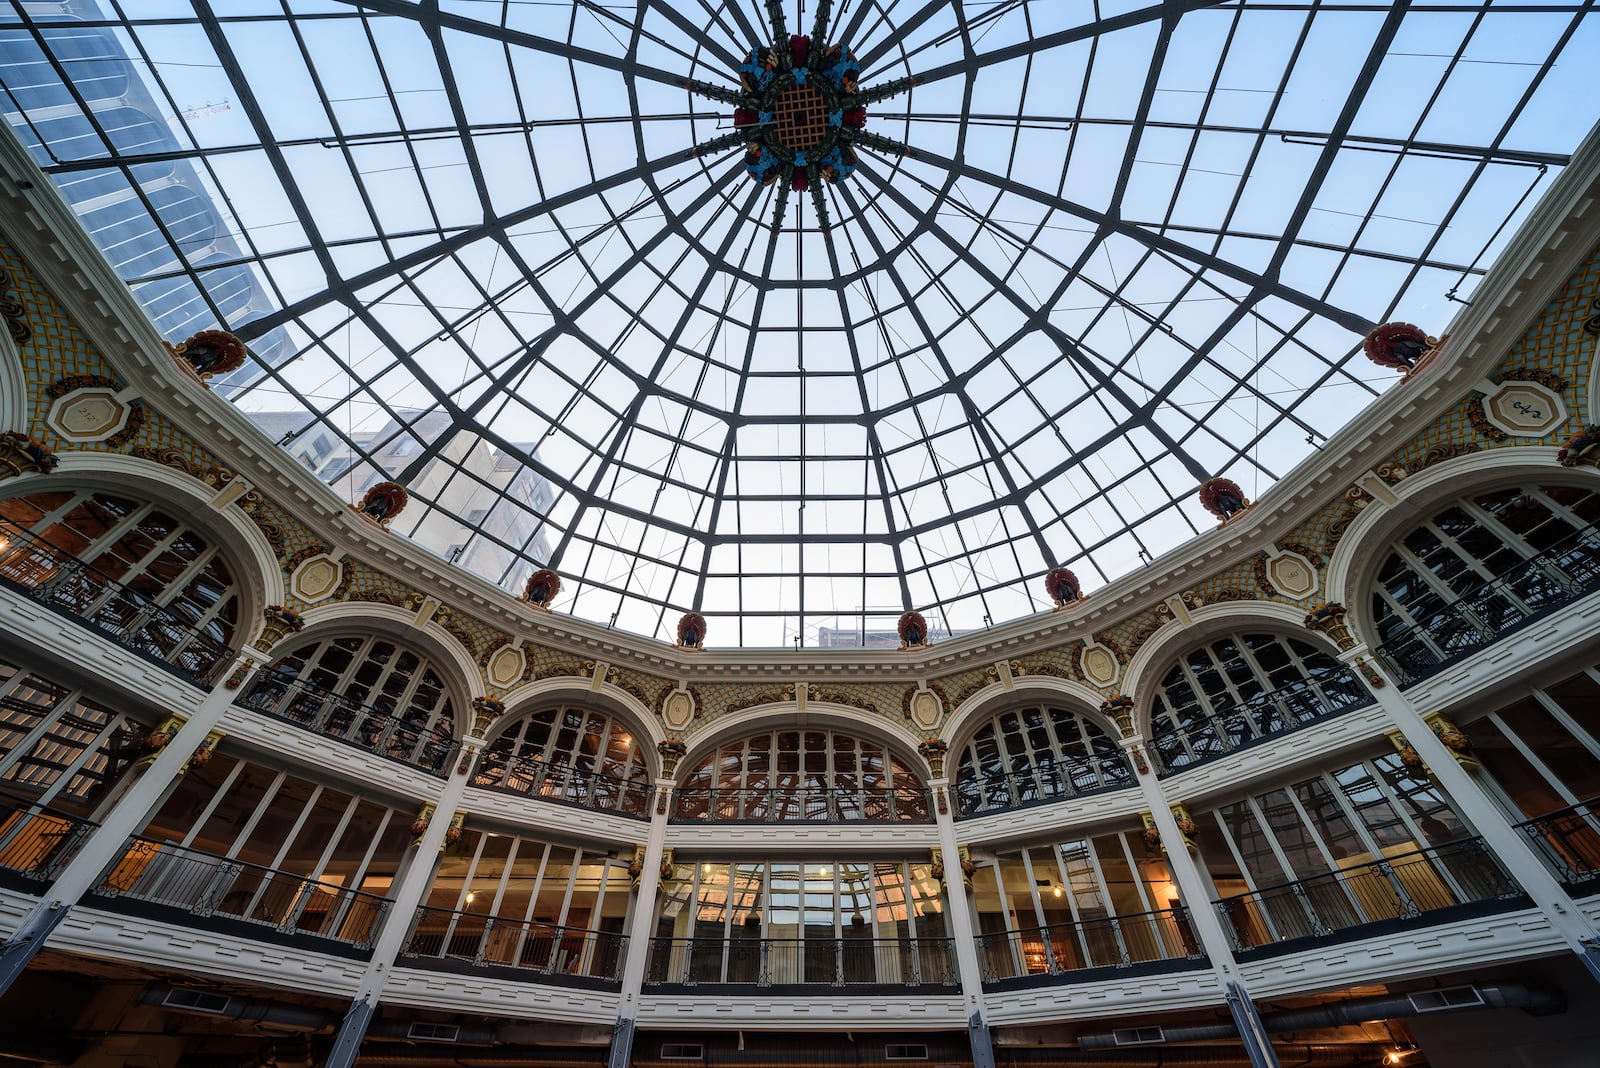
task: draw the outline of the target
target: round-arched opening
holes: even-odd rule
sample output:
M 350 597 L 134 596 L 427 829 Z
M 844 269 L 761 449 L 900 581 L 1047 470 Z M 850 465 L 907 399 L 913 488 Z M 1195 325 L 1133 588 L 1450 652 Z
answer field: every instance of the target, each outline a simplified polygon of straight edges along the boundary
M 327 635 L 294 644 L 254 681 L 241 700 L 242 705 L 376 754 L 442 775 L 456 746 L 457 698 L 446 683 L 447 676 L 422 652 L 382 635 Z
M 1266 632 L 1230 632 L 1183 654 L 1162 679 L 1151 709 L 1149 744 L 1164 774 L 1217 758 L 1270 737 L 1372 703 L 1372 694 L 1352 669 L 1309 640 Z
M 1003 710 L 981 725 L 960 750 L 955 781 L 956 817 L 963 818 L 1035 805 L 1135 785 L 1134 771 L 1122 749 L 1098 720 L 1084 712 L 1042 702 Z
M 1507 486 L 1460 496 L 1435 506 L 1427 520 L 1391 544 L 1369 585 L 1370 626 L 1379 651 L 1407 682 L 1421 678 L 1511 631 L 1600 587 L 1600 534 L 1593 526 L 1600 517 L 1600 493 L 1581 485 Z
M 699 760 L 680 779 L 673 819 L 686 821 L 741 823 L 792 822 L 930 822 L 926 785 L 913 766 L 880 741 L 822 727 L 791 729 L 777 727 L 736 739 L 725 740 Z
M 616 715 L 588 704 L 562 703 L 529 712 L 508 722 L 486 747 L 474 777 L 474 785 L 585 808 L 596 809 L 647 819 L 652 791 L 649 740 Z
M 216 540 L 169 507 L 132 495 L 88 488 L 39 490 L 0 500 L 0 575 L 35 599 L 72 614 L 101 633 L 199 682 L 230 659 L 240 620 L 241 592 L 233 564 Z

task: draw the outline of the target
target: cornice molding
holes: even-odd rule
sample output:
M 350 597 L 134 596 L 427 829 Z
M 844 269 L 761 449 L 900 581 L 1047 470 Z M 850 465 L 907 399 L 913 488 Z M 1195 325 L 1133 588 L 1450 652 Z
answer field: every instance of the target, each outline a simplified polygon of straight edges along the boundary
M 1451 341 L 1437 360 L 1411 380 L 1391 388 L 1262 496 L 1251 510 L 1227 527 L 1207 532 L 1100 589 L 1071 612 L 1024 617 L 923 650 L 858 650 L 716 649 L 692 653 L 573 617 L 536 612 L 499 588 L 444 561 L 399 535 L 376 531 L 312 473 L 276 448 L 240 411 L 179 373 L 152 323 L 83 230 L 75 215 L 12 134 L 0 135 L 0 213 L 10 239 L 87 335 L 139 395 L 294 515 L 319 537 L 364 563 L 425 587 L 443 602 L 527 641 L 671 679 L 844 678 L 859 682 L 932 678 L 1082 639 L 1150 609 L 1188 584 L 1261 553 L 1464 397 L 1500 360 L 1600 239 L 1600 134 L 1593 130 L 1478 286 L 1472 300 L 1447 327 Z

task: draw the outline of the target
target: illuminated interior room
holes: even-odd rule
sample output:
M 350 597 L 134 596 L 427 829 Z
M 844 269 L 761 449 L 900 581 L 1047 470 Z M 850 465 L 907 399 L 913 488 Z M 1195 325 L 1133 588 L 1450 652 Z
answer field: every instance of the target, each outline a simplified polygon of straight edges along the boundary
M 1600 1045 L 1600 119 L 1594 1 L 1387 3 L 1011 0 L 17 0 L 0 17 L 0 1065 L 88 1068 L 694 1068 L 1366 1068 L 1589 1068 Z

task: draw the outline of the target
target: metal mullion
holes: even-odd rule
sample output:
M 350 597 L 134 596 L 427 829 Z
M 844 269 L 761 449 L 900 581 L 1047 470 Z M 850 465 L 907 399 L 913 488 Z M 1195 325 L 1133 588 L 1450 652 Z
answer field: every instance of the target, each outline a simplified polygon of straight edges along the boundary
M 347 885 L 354 891 L 361 893 L 360 888 L 365 881 L 367 873 L 378 845 L 396 811 L 388 805 L 382 805 L 383 814 L 369 838 L 367 848 L 355 871 L 354 876 Z M 346 902 L 354 902 L 354 897 L 347 895 Z M 420 863 L 413 853 L 412 863 Z M 393 892 L 393 878 L 388 892 Z
M 80 686 L 67 690 L 50 708 L 40 710 L 39 721 L 7 752 L 0 755 L 0 780 L 7 778 L 12 769 L 20 765 L 25 756 L 35 748 L 43 738 L 47 737 L 64 715 L 74 715 L 83 691 Z M 36 677 L 30 672 L 19 670 L 11 681 L 10 692 L 14 692 L 20 680 Z M 30 707 L 39 708 L 36 704 L 29 702 Z M 114 721 L 120 717 L 113 717 Z
M 444 948 L 444 954 L 448 956 L 448 951 L 461 918 L 464 914 L 468 904 L 466 900 L 471 888 L 488 835 L 480 833 L 477 837 L 472 857 L 469 862 L 454 906 L 451 910 L 441 944 Z M 480 933 L 480 950 L 482 937 Z
M 535 843 L 543 846 L 535 872 L 534 881 L 518 932 L 516 943 L 510 962 L 512 966 L 521 967 L 523 953 L 531 930 L 545 871 L 552 848 L 549 843 Z
M 1331 875 L 1356 914 L 1369 922 L 1383 917 L 1370 917 L 1344 875 L 1346 871 L 1333 856 L 1319 829 L 1306 810 L 1293 784 L 1288 784 L 1280 789 L 1296 813 L 1302 829 L 1309 837 L 1318 854 L 1322 857 L 1326 874 Z M 1340 784 L 1330 776 L 1321 773 L 1317 780 L 1333 794 L 1335 802 L 1358 837 L 1376 861 L 1382 861 L 1385 856 L 1365 832 L 1365 827 L 1358 814 L 1353 812 L 1345 802 Z
M 314 882 L 321 882 L 327 866 L 362 800 L 360 794 L 352 792 L 349 802 L 329 837 L 327 845 L 307 878 Z
M 236 837 L 224 854 L 225 859 L 234 860 L 241 846 L 248 842 L 258 822 L 270 807 L 287 778 L 287 771 L 277 771 L 269 787 L 264 792 L 262 797 L 241 828 Z
M 1155 718 L 1155 711 L 1158 707 L 1161 714 L 1173 729 L 1173 733 L 1184 753 L 1188 755 L 1191 763 L 1199 759 L 1194 750 L 1189 734 L 1189 729 L 1180 722 L 1164 688 L 1158 690 L 1155 700 L 1160 703 L 1152 707 L 1152 726 Z
M 192 820 L 187 831 L 179 843 L 182 848 L 191 848 L 194 839 L 202 827 L 210 820 L 216 809 L 227 795 L 246 766 L 244 759 L 237 759 L 206 802 L 197 818 Z
M 558 914 L 557 926 L 565 929 L 567 925 L 567 919 L 581 861 L 583 857 L 583 850 L 579 847 L 574 847 L 566 885 L 562 902 Z
M 1081 959 L 1086 963 L 1092 960 L 1081 910 L 1075 886 L 1069 874 L 1064 847 L 1065 843 L 1058 843 L 1050 846 L 1063 890 L 1063 896 L 1067 899 L 1069 912 L 1072 918 L 1072 936 L 1078 947 Z M 1087 837 L 1078 840 L 1088 843 Z
M 1566 710 L 1563 706 L 1544 689 L 1535 687 L 1532 691 L 1532 695 L 1571 736 L 1592 756 L 1600 760 L 1600 742 L 1591 736 Z
M 1124 962 L 1131 961 L 1124 934 L 1118 921 L 1113 898 L 1106 882 L 1100 860 L 1092 837 L 1084 836 L 1086 854 L 1090 868 L 1104 903 L 1105 918 L 1110 927 L 1116 944 Z M 1136 869 L 1130 869 L 1130 875 L 1137 883 L 1138 877 Z
M 1428 839 L 1414 821 L 1408 811 L 1408 805 L 1403 803 L 1383 775 L 1379 774 L 1367 760 L 1361 764 L 1394 812 L 1406 827 L 1431 870 L 1448 886 L 1459 902 L 1465 903 L 1475 900 L 1473 895 L 1465 892 L 1448 864 L 1436 858 L 1429 852 L 1432 848 Z M 1434 787 L 1438 791 L 1445 808 L 1453 813 L 1448 796 L 1442 788 Z M 1402 885 L 1397 875 L 1392 875 L 1395 885 Z M 1378 852 L 1377 856 L 1387 865 L 1387 858 Z M 1415 907 L 1415 902 L 1407 901 L 1408 905 Z
M 271 873 L 260 881 L 250 899 L 241 911 L 241 918 L 250 918 L 255 912 L 258 904 L 272 882 L 281 875 L 289 875 L 281 869 L 286 855 L 319 800 L 324 788 L 321 784 L 317 784 L 312 790 L 270 865 Z M 292 929 L 299 907 L 299 900 L 303 895 L 304 877 L 297 877 L 303 886 L 295 892 L 296 900 L 282 923 Z
M 1211 816 L 1221 832 L 1221 837 L 1227 845 L 1246 888 L 1247 913 L 1252 911 L 1265 927 L 1272 941 L 1279 941 L 1283 937 L 1278 930 L 1278 926 L 1249 866 L 1245 861 L 1227 820 L 1223 818 L 1220 808 L 1212 811 Z M 1271 830 L 1260 822 L 1252 809 L 1252 817 L 1272 850 L 1276 853 L 1276 847 Z M 1215 880 L 1202 865 L 1213 892 L 1216 892 Z M 1291 869 L 1280 863 L 1280 868 L 1287 874 L 1292 874 Z M 1235 932 L 1230 932 L 1237 944 L 1239 935 Z M 1255 906 L 1254 910 L 1247 907 L 1252 898 Z
M 1500 712 L 1496 711 L 1484 718 L 1494 724 L 1499 731 L 1536 771 L 1549 787 L 1562 798 L 1565 805 L 1575 806 L 1581 803 L 1582 799 L 1568 789 L 1565 785 L 1538 756 L 1535 750 L 1528 746 L 1515 732 L 1505 720 Z M 1535 690 L 1533 694 L 1537 695 L 1539 691 Z
M 1170 959 L 1186 956 L 1186 952 L 1174 952 L 1185 948 L 1180 945 L 1176 946 L 1170 945 L 1168 933 L 1158 914 L 1168 910 L 1169 905 L 1154 902 L 1149 893 L 1144 873 L 1135 860 L 1126 834 L 1119 832 L 1116 836 L 1137 895 L 1154 934 L 1154 941 L 1161 946 L 1165 955 Z M 1172 918 L 1177 928 L 1177 915 Z M 1172 864 L 1169 859 L 1169 875 Z
M 90 741 L 81 746 L 77 755 L 56 777 L 50 785 L 32 804 L 49 805 L 58 794 L 80 773 L 82 769 L 100 750 L 113 733 L 125 723 L 134 722 L 124 713 L 116 713 L 94 735 Z M 23 749 L 19 744 L 12 753 L 29 753 L 32 747 Z M 4 771 L 0 771 L 0 780 L 5 777 Z M 52 722 L 59 723 L 59 717 Z

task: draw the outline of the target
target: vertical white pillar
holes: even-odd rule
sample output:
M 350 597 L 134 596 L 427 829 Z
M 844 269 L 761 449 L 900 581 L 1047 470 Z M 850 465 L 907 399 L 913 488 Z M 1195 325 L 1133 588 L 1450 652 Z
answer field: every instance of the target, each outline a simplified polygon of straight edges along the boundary
M 993 1045 L 986 1019 L 981 970 L 969 898 L 966 892 L 952 807 L 949 802 L 949 780 L 943 776 L 941 761 L 940 773 L 929 781 L 945 874 L 950 925 L 975 1068 L 995 1068 Z
M 624 966 L 618 1015 L 608 1058 L 608 1068 L 627 1068 L 630 1061 L 644 975 L 647 967 L 654 920 L 654 905 L 659 889 L 673 782 L 672 778 L 661 778 L 656 783 L 656 792 L 635 901 Z

